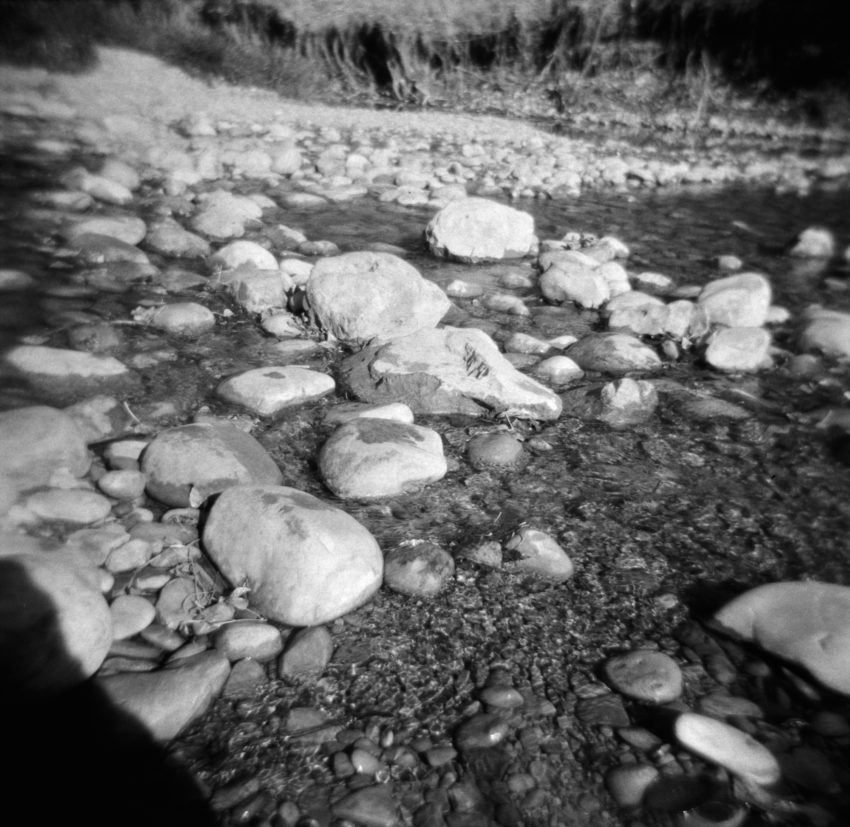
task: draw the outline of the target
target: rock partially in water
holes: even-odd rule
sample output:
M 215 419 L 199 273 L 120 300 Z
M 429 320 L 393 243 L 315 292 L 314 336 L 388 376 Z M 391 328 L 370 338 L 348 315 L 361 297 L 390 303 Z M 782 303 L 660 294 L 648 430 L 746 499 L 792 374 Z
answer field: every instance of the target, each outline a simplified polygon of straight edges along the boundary
M 519 468 L 525 463 L 527 456 L 520 441 L 510 434 L 503 432 L 497 432 L 477 435 L 470 440 L 467 446 L 467 453 L 470 464 L 477 470 L 491 469 L 504 470 Z
M 816 305 L 807 308 L 803 315 L 804 326 L 799 337 L 799 346 L 805 351 L 814 351 L 822 353 L 826 356 L 842 359 L 850 358 L 850 313 L 831 310 Z
M 114 357 L 58 348 L 36 345 L 19 345 L 9 349 L 2 357 L 2 369 L 5 374 L 21 377 L 38 393 L 48 399 L 67 402 L 73 401 L 104 391 L 104 387 L 127 388 L 133 382 L 130 369 Z
M 541 292 L 548 301 L 558 304 L 569 301 L 586 308 L 598 308 L 607 302 L 611 295 L 608 283 L 599 273 L 597 268 L 591 268 L 576 262 L 565 262 L 551 266 L 541 275 L 539 283 Z
M 251 220 L 260 220 L 263 210 L 249 198 L 233 194 L 224 190 L 216 190 L 198 198 L 200 208 L 191 221 L 192 230 L 215 239 L 239 238 L 244 235 L 246 223 Z
M 396 827 L 400 820 L 388 785 L 387 784 L 365 787 L 349 793 L 332 805 L 332 813 L 339 819 L 343 819 L 365 827 Z
M 384 583 L 392 590 L 406 595 L 418 597 L 431 597 L 444 590 L 454 573 L 455 567 L 453 558 L 448 552 L 433 543 L 423 542 L 403 545 L 387 552 L 385 556 Z
M 556 582 L 563 582 L 570 578 L 574 571 L 574 566 L 570 558 L 553 537 L 543 531 L 524 526 L 505 543 L 506 556 L 504 566 L 507 570 L 535 575 Z
M 751 589 L 733 600 L 715 614 L 714 621 L 720 628 L 753 642 L 769 652 L 807 669 L 814 678 L 834 691 L 850 695 L 850 587 L 836 584 L 809 581 L 771 583 Z
M 110 500 L 97 492 L 81 489 L 48 488 L 31 493 L 23 502 L 23 506 L 43 521 L 60 521 L 80 525 L 92 524 L 104 519 L 110 514 L 112 504 Z
M 497 202 L 477 197 L 470 197 L 451 201 L 431 219 L 425 230 L 426 242 L 434 255 L 464 262 L 479 262 L 521 257 L 534 253 L 537 243 L 532 216 Z
M 293 288 L 292 282 L 287 274 L 277 269 L 261 270 L 247 264 L 235 269 L 226 271 L 217 277 L 216 283 L 226 285 L 237 303 L 249 313 L 262 313 L 272 310 L 278 310 L 286 307 L 288 302 L 288 294 Z
M 413 413 L 408 406 L 402 403 L 390 403 L 383 405 L 373 405 L 366 403 L 352 402 L 354 403 L 340 403 L 328 409 L 324 417 L 324 423 L 331 425 L 343 425 L 355 419 L 370 418 L 385 419 L 407 424 L 413 424 L 414 418 Z
M 69 224 L 65 230 L 65 237 L 71 240 L 87 234 L 94 234 L 115 239 L 129 245 L 137 245 L 146 237 L 147 227 L 144 221 L 136 216 L 106 215 L 98 215 L 78 219 Z
M 180 659 L 162 669 L 145 673 L 120 673 L 100 679 L 98 683 L 117 706 L 133 716 L 148 728 L 155 739 L 165 741 L 174 738 L 191 722 L 206 711 L 210 704 L 219 694 L 230 672 L 230 666 L 226 657 L 215 649 L 189 657 Z
M 599 419 L 614 428 L 624 428 L 647 421 L 654 413 L 658 405 L 658 394 L 652 382 L 625 377 L 614 382 L 608 383 L 601 389 L 600 396 L 602 407 Z
M 721 721 L 697 713 L 685 712 L 676 719 L 675 736 L 683 746 L 703 758 L 724 768 L 748 782 L 763 786 L 775 784 L 782 777 L 778 761 L 768 749 L 745 732 Z
M 659 778 L 659 770 L 650 764 L 629 764 L 615 767 L 608 771 L 605 778 L 606 787 L 618 806 L 632 808 L 639 806 L 649 786 Z
M 633 371 L 654 370 L 662 366 L 661 360 L 652 348 L 631 335 L 619 333 L 596 333 L 587 335 L 566 350 L 566 355 L 577 363 L 582 369 L 614 374 L 623 374 Z
M 237 484 L 276 484 L 282 480 L 281 472 L 264 448 L 250 435 L 232 425 L 197 423 L 161 431 L 147 447 L 142 455 L 141 470 L 148 476 L 148 491 L 151 496 L 163 503 L 174 506 L 188 506 L 193 488 L 202 499 Z
M 287 408 L 321 398 L 334 390 L 335 383 L 332 377 L 326 374 L 297 366 L 269 366 L 246 371 L 230 378 L 221 383 L 216 390 L 216 395 L 228 402 L 242 406 L 261 416 L 274 415 Z
M 206 307 L 196 302 L 176 302 L 159 307 L 152 313 L 150 321 L 152 325 L 169 333 L 190 337 L 196 337 L 215 328 L 215 315 Z
M 604 663 L 604 673 L 607 681 L 614 689 L 631 698 L 649 703 L 664 704 L 679 699 L 683 690 L 683 678 L 681 669 L 671 657 L 661 652 L 645 649 L 638 649 L 611 658 Z
M 358 344 L 391 339 L 435 327 L 452 305 L 438 286 L 424 279 L 413 266 L 393 254 L 363 251 L 323 258 L 314 266 L 307 284 L 307 296 L 311 307 L 324 329 L 343 342 Z
M 310 626 L 332 620 L 364 604 L 381 585 L 383 566 L 381 551 L 372 535 L 352 517 L 312 496 L 292 488 L 272 486 L 238 486 L 224 491 L 212 507 L 203 534 L 205 548 L 222 572 L 233 585 L 249 585 L 253 605 L 270 618 L 292 626 Z
M 771 334 L 762 327 L 726 327 L 715 330 L 708 340 L 704 356 L 707 363 L 716 369 L 726 372 L 752 372 L 767 368 L 773 364 L 770 356 Z
M 371 499 L 407 493 L 446 476 L 447 466 L 440 436 L 433 430 L 415 425 L 376 418 L 357 418 L 338 428 L 322 447 L 318 459 L 319 468 L 326 485 L 337 496 L 343 499 Z
M 447 327 L 395 339 L 384 345 L 368 347 L 344 361 L 341 370 L 342 379 L 355 397 L 372 402 L 404 401 L 415 412 L 439 414 L 460 413 L 479 415 L 494 412 L 524 419 L 557 419 L 561 410 L 560 399 L 550 390 L 520 373 L 507 362 L 492 339 L 480 330 Z
M 710 281 L 702 290 L 697 300 L 699 305 L 705 310 L 711 323 L 724 325 L 730 327 L 760 327 L 765 324 L 772 297 L 772 289 L 770 283 L 763 275 L 755 273 L 744 273 Z
M 214 638 L 214 647 L 220 651 L 232 662 L 248 658 L 258 662 L 271 660 L 279 655 L 283 648 L 283 638 L 279 629 L 269 623 L 251 620 L 240 620 L 227 623 L 217 631 Z
M 15 487 L 25 490 L 47 484 L 52 474 L 59 469 L 66 468 L 76 477 L 82 477 L 89 468 L 91 460 L 83 434 L 73 418 L 58 409 L 45 406 L 29 406 L 0 412 L 0 473 L 12 481 Z
M 292 636 L 279 660 L 278 673 L 280 677 L 298 680 L 310 680 L 320 677 L 331 660 L 334 648 L 332 635 L 325 626 L 313 626 L 299 631 Z
M 274 255 L 256 242 L 244 240 L 237 240 L 229 243 L 220 249 L 212 256 L 211 264 L 226 270 L 236 269 L 245 265 L 261 270 L 278 270 L 278 262 Z

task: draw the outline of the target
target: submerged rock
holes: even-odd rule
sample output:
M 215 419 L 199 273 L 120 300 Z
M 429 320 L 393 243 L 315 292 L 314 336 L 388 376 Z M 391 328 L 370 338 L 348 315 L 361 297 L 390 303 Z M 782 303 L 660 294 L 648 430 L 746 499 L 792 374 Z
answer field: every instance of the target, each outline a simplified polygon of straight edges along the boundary
M 519 418 L 552 420 L 560 416 L 561 404 L 556 394 L 512 367 L 489 336 L 479 330 L 447 327 L 395 339 L 384 345 L 368 347 L 344 361 L 341 370 L 342 380 L 356 397 L 371 402 L 405 402 L 415 412 L 439 414 L 460 413 L 475 415 L 502 413 Z
M 583 369 L 615 374 L 621 374 L 633 371 L 658 369 L 662 363 L 656 352 L 650 347 L 632 335 L 617 333 L 589 334 L 567 349 L 565 353 Z

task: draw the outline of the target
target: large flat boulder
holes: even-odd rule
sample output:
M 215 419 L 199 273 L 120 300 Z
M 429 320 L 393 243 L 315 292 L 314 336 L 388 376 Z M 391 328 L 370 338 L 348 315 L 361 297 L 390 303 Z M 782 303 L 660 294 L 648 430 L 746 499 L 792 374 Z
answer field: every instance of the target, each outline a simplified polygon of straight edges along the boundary
M 404 402 L 416 413 L 444 414 L 461 413 L 476 415 L 503 413 L 516 418 L 548 420 L 557 419 L 561 411 L 561 401 L 556 394 L 541 384 L 517 371 L 499 351 L 492 339 L 480 330 L 446 327 L 394 339 L 383 345 L 370 346 L 345 360 L 341 368 L 341 380 L 358 399 L 375 403 Z
M 203 533 L 204 548 L 227 579 L 234 585 L 247 585 L 251 592 L 251 605 L 270 619 L 293 626 L 311 626 L 332 620 L 364 604 L 382 584 L 383 560 L 380 548 L 369 531 L 348 514 L 304 492 L 281 486 L 237 486 L 224 491 L 211 508 Z
M 439 287 L 423 278 L 413 266 L 392 253 L 362 251 L 320 259 L 313 268 L 307 284 L 307 296 L 311 307 L 324 329 L 342 341 L 355 344 L 386 340 L 421 330 L 434 328 L 450 308 L 450 301 Z

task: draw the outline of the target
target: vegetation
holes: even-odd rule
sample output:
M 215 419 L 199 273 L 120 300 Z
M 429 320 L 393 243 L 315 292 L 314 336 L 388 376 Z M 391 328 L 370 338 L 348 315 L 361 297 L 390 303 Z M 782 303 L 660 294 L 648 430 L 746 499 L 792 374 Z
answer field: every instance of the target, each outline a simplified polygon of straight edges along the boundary
M 270 87 L 290 96 L 426 105 L 442 100 L 463 105 L 469 92 L 517 88 L 548 93 L 556 107 L 572 106 L 589 88 L 598 95 L 603 77 L 627 88 L 641 72 L 664 78 L 663 91 L 702 110 L 718 99 L 718 89 L 740 85 L 804 102 L 816 114 L 810 101 L 826 100 L 825 88 L 839 89 L 850 74 L 850 52 L 843 44 L 850 21 L 850 4 L 843 0 L 487 0 L 275 0 L 1 0 L 0 60 L 82 71 L 95 61 L 97 43 L 121 45 L 150 51 L 191 70 L 237 82 Z

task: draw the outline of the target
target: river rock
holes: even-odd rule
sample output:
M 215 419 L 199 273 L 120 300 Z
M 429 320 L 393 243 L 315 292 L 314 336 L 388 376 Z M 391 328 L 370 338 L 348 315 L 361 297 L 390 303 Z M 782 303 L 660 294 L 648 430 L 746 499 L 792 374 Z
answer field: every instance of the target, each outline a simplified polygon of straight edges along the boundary
M 81 477 L 89 470 L 90 460 L 84 436 L 74 420 L 64 412 L 47 406 L 29 406 L 0 412 L 0 473 L 11 480 L 14 486 L 21 490 L 46 485 L 53 473 L 60 469 L 67 469 L 74 477 Z
M 646 370 L 654 370 L 660 367 L 662 363 L 655 350 L 631 335 L 619 333 L 594 333 L 585 336 L 566 350 L 565 354 L 583 369 L 613 374 L 622 374 L 633 371 Z
M 770 367 L 772 363 L 770 355 L 771 334 L 762 327 L 729 327 L 716 329 L 708 340 L 704 355 L 705 361 L 714 368 L 726 372 L 751 372 Z
M 447 469 L 440 436 L 432 429 L 378 418 L 359 418 L 339 427 L 325 443 L 319 454 L 318 463 L 321 474 L 327 486 L 337 496 L 343 499 L 371 499 L 407 493 L 445 476 Z
M 198 235 L 187 230 L 172 219 L 164 219 L 154 223 L 149 227 L 145 240 L 145 247 L 157 253 L 164 255 L 182 258 L 206 258 L 210 253 L 211 247 L 207 241 Z
M 355 419 L 366 418 L 385 419 L 407 424 L 413 424 L 414 416 L 409 406 L 402 403 L 390 403 L 383 405 L 373 405 L 366 403 L 352 402 L 354 403 L 341 403 L 329 408 L 326 412 L 323 420 L 326 425 L 340 425 L 345 424 Z
M 220 249 L 212 256 L 211 264 L 226 270 L 235 269 L 245 265 L 261 270 L 278 270 L 278 263 L 274 255 L 265 248 L 255 242 L 244 240 L 238 240 L 229 243 Z
M 269 366 L 246 371 L 229 378 L 220 384 L 216 390 L 217 396 L 227 401 L 244 407 L 255 413 L 263 416 L 274 415 L 289 407 L 318 399 L 333 391 L 336 385 L 332 377 L 326 374 L 297 366 Z
M 150 318 L 151 325 L 170 333 L 190 337 L 196 337 L 215 328 L 215 316 L 207 307 L 195 302 L 175 302 L 155 309 Z
M 775 784 L 782 777 L 778 761 L 768 749 L 745 732 L 721 721 L 697 713 L 687 712 L 680 715 L 675 721 L 675 736 L 683 746 L 701 757 L 724 768 L 748 782 L 763 786 Z
M 341 370 L 342 380 L 357 398 L 376 403 L 404 401 L 414 412 L 438 414 L 461 413 L 480 415 L 495 412 L 523 419 L 556 420 L 561 410 L 560 398 L 549 389 L 518 372 L 499 351 L 492 339 L 480 330 L 445 327 L 395 339 L 385 345 L 371 346 L 344 360 Z
M 805 351 L 816 351 L 830 357 L 842 359 L 850 358 L 850 313 L 831 310 L 817 306 L 813 306 L 806 309 L 803 315 L 803 328 L 799 337 L 799 346 Z
M 813 677 L 834 691 L 850 695 L 850 586 L 812 581 L 800 582 L 782 582 L 763 585 L 750 590 L 734 599 L 715 614 L 713 622 L 721 628 L 756 644 L 769 652 L 807 669 Z
M 240 238 L 245 232 L 245 224 L 251 220 L 260 220 L 263 209 L 248 197 L 236 195 L 223 190 L 217 190 L 199 198 L 199 210 L 191 221 L 192 230 L 215 239 Z
M 608 283 L 598 274 L 598 270 L 578 263 L 566 261 L 550 267 L 540 276 L 539 287 L 545 298 L 551 302 L 558 304 L 569 301 L 586 308 L 598 308 L 607 302 L 611 295 Z
M 68 247 L 85 263 L 94 265 L 114 263 L 128 263 L 142 266 L 151 264 L 147 254 L 136 246 L 128 244 L 111 236 L 89 233 L 74 236 L 68 243 Z
M 683 688 L 683 678 L 681 669 L 672 658 L 661 652 L 644 649 L 638 649 L 607 659 L 603 668 L 606 681 L 617 691 L 631 698 L 648 703 L 661 704 L 672 702 L 681 696 Z
M 156 614 L 154 606 L 150 601 L 141 595 L 127 594 L 121 594 L 112 601 L 110 608 L 113 624 L 113 640 L 124 640 L 132 637 L 144 630 L 154 621 Z
M 822 227 L 810 227 L 801 232 L 790 251 L 790 255 L 803 258 L 811 258 L 828 259 L 834 257 L 836 250 L 836 243 L 832 232 Z
M 204 498 L 237 484 L 276 484 L 282 480 L 281 472 L 264 448 L 250 435 L 232 425 L 199 423 L 181 426 L 160 432 L 147 447 L 142 455 L 141 470 L 148 476 L 148 492 L 153 498 L 172 506 L 189 506 L 192 488 Z
M 630 764 L 615 767 L 608 771 L 605 778 L 606 787 L 618 806 L 632 808 L 640 805 L 648 787 L 659 778 L 659 770 L 650 764 Z
M 269 623 L 251 620 L 240 620 L 228 623 L 216 632 L 214 639 L 215 648 L 220 651 L 232 662 L 248 658 L 258 662 L 265 662 L 278 656 L 283 648 L 283 638 L 279 629 Z
M 126 244 L 135 246 L 145 238 L 147 231 L 146 222 L 135 216 L 122 216 L 96 215 L 79 219 L 68 225 L 64 232 L 69 241 L 86 234 L 94 234 L 117 239 Z
M 542 360 L 534 366 L 533 372 L 536 377 L 555 386 L 565 385 L 583 377 L 585 372 L 570 358 L 562 355 L 557 355 Z M 570 337 L 573 343 L 575 337 Z
M 534 253 L 537 243 L 532 216 L 502 204 L 482 198 L 470 197 L 451 201 L 436 214 L 427 225 L 425 232 L 426 242 L 434 255 L 464 262 L 475 262 L 522 257 Z
M 278 270 L 259 270 L 249 265 L 243 265 L 236 269 L 227 271 L 217 277 L 217 283 L 226 285 L 237 303 L 249 313 L 263 313 L 270 310 L 285 308 L 288 302 L 288 294 L 293 288 L 292 282 L 287 274 Z
M 504 569 L 511 571 L 532 574 L 556 582 L 564 582 L 572 576 L 574 567 L 570 558 L 553 537 L 542 531 L 524 526 L 505 543 Z
M 349 793 L 332 805 L 331 810 L 336 819 L 343 819 L 365 827 L 395 827 L 400 822 L 391 794 L 391 790 L 388 785 L 383 784 L 361 788 Z
M 422 278 L 416 269 L 399 257 L 388 253 L 362 251 L 320 259 L 313 268 L 307 284 L 307 296 L 311 307 L 324 329 L 337 338 L 348 343 L 361 344 L 375 340 L 381 341 L 435 327 L 451 306 L 449 300 L 438 286 Z
M 421 542 L 402 545 L 387 552 L 385 556 L 384 573 L 384 583 L 392 590 L 405 595 L 419 597 L 432 597 L 444 589 L 453 576 L 455 569 L 454 560 L 450 554 L 435 544 L 428 542 Z
M 697 299 L 698 303 L 706 312 L 711 323 L 725 325 L 731 327 L 759 327 L 765 324 L 772 297 L 771 283 L 763 276 L 756 273 L 744 273 L 714 280 L 705 285 Z
M 108 471 L 98 478 L 97 484 L 101 491 L 108 496 L 120 500 L 133 500 L 144 495 L 147 482 L 146 476 L 138 471 L 129 469 Z
M 470 464 L 477 470 L 493 469 L 502 470 L 519 468 L 523 465 L 527 457 L 521 442 L 510 434 L 503 432 L 477 434 L 469 442 L 467 446 L 467 454 Z
M 0 695 L 4 700 L 20 692 L 31 698 L 34 693 L 52 693 L 73 687 L 95 673 L 104 661 L 113 639 L 113 622 L 109 607 L 100 590 L 97 570 L 79 553 L 49 549 L 37 539 L 0 533 L 0 651 L 4 672 Z
M 602 409 L 598 418 L 614 428 L 624 428 L 647 421 L 652 416 L 658 405 L 659 397 L 654 385 L 650 382 L 625 377 L 614 382 L 608 383 L 602 387 L 600 394 Z
M 43 520 L 50 521 L 54 520 L 81 525 L 94 523 L 107 517 L 111 511 L 111 501 L 98 492 L 82 489 L 50 488 L 33 492 L 23 502 L 24 507 Z
M 131 380 L 131 372 L 123 363 L 111 356 L 99 355 L 73 350 L 36 345 L 21 345 L 10 348 L 2 357 L 2 371 L 23 378 L 36 391 L 50 399 L 72 401 L 102 392 L 105 386 L 125 387 Z
M 509 725 L 506 720 L 497 713 L 480 713 L 462 722 L 456 731 L 454 738 L 457 748 L 462 751 L 491 748 L 502 742 L 509 732 Z
M 333 640 L 331 634 L 325 626 L 313 626 L 299 631 L 292 636 L 279 660 L 278 673 L 280 677 L 301 680 L 315 679 L 321 676 L 333 656 Z
M 308 494 L 287 487 L 267 486 L 239 486 L 225 490 L 212 506 L 203 534 L 205 548 L 224 575 L 235 585 L 246 584 L 251 590 L 252 606 L 274 620 L 293 626 L 311 626 L 334 619 L 364 604 L 381 585 L 383 561 L 377 542 L 367 530 L 349 515 Z
M 146 726 L 154 738 L 163 741 L 173 739 L 193 720 L 203 714 L 222 689 L 230 671 L 230 666 L 226 657 L 215 649 L 180 659 L 159 670 L 145 673 L 121 673 L 102 678 L 98 682 L 112 702 Z

